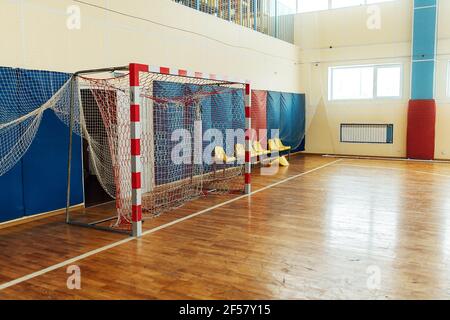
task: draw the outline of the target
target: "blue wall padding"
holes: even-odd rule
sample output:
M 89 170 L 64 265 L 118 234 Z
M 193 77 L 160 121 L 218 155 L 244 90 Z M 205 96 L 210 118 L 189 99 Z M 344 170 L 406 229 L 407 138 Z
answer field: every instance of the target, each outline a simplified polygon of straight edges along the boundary
M 293 137 L 295 138 L 293 146 L 294 146 L 294 152 L 301 151 L 305 151 L 305 145 L 306 123 L 306 103 L 304 94 L 293 94 L 294 118 L 292 125 L 293 127 Z
M 421 99 L 434 99 L 434 81 L 436 50 L 436 31 L 437 11 L 436 0 L 415 0 L 414 3 L 413 38 L 412 59 L 411 94 L 412 100 Z
M 55 115 L 51 110 L 45 112 L 36 136 L 27 152 L 14 168 L 0 178 L 0 189 L 4 190 L 0 196 L 0 221 L 6 221 L 24 216 L 45 212 L 62 208 L 66 206 L 67 168 L 68 144 L 69 139 L 68 129 Z M 53 72 L 6 68 L 0 68 L 0 111 L 9 110 L 12 120 L 34 110 L 48 100 L 69 78 L 69 74 Z M 72 154 L 72 204 L 83 203 L 81 138 L 74 134 Z M 6 122 L 4 116 L 1 122 Z M 15 112 L 10 111 L 16 108 Z
M 244 90 L 236 90 L 232 92 L 233 96 L 233 128 L 245 128 L 245 107 L 244 94 Z
M 437 4 L 437 0 L 414 0 L 414 8 L 419 8 L 424 7 L 435 6 Z
M 212 141 L 203 141 L 203 152 L 206 152 L 205 148 L 211 145 L 222 146 L 227 154 L 230 155 L 234 154 L 235 144 L 238 143 L 236 136 L 233 141 L 227 134 L 227 129 L 241 129 L 243 135 L 245 127 L 244 90 L 226 90 L 221 93 L 217 93 L 217 91 L 224 90 L 223 88 L 211 86 L 208 90 L 216 93 L 211 96 L 201 99 L 202 111 L 202 119 L 203 135 L 208 129 L 213 128 L 221 130 L 223 140 L 212 140 L 218 137 L 209 137 Z M 205 172 L 212 171 L 214 167 L 204 162 L 203 169 Z
M 47 110 L 44 114 L 40 127 L 32 144 L 27 152 L 22 159 L 23 189 L 23 194 L 26 216 L 59 209 L 66 206 L 67 169 L 69 137 L 67 126 L 58 119 L 52 110 Z M 81 138 L 73 133 L 71 178 L 71 205 L 79 204 L 83 202 L 83 191 L 81 145 Z
M 232 143 L 226 139 L 226 129 L 232 129 L 245 128 L 244 94 L 243 90 L 227 90 L 223 88 L 214 86 L 201 86 L 193 84 L 184 84 L 161 81 L 154 81 L 153 95 L 158 98 L 174 98 L 187 97 L 192 94 L 200 91 L 205 95 L 197 101 L 181 101 L 185 106 L 178 106 L 173 103 L 158 103 L 158 100 L 154 105 L 154 130 L 159 133 L 155 135 L 155 149 L 159 156 L 155 160 L 156 184 L 162 184 L 189 177 L 192 170 L 191 166 L 185 164 L 177 165 L 170 162 L 171 154 L 174 146 L 178 145 L 181 141 L 170 142 L 173 130 L 183 128 L 192 130 L 191 126 L 196 116 L 196 110 L 193 106 L 194 103 L 200 103 L 201 109 L 202 132 L 203 136 L 207 130 L 213 128 L 218 129 L 222 134 L 223 141 L 203 141 L 203 150 L 211 144 L 223 146 L 230 154 L 234 153 L 234 147 L 236 140 Z M 203 167 L 203 171 L 211 171 L 214 167 L 205 163 Z
M 436 42 L 436 25 L 437 11 L 435 7 L 431 6 L 431 7 L 416 9 L 414 12 L 414 20 L 413 35 L 414 39 L 413 44 L 413 59 L 415 60 L 419 59 L 423 60 L 430 59 L 434 59 Z
M 435 61 L 416 61 L 411 64 L 413 69 L 411 83 L 411 100 L 426 100 L 434 98 L 434 75 Z
M 11 170 L 4 175 L 0 177 L 0 206 L 0 222 L 2 222 L 18 218 L 23 217 L 25 210 L 23 200 L 22 167 L 22 163 L 20 160 Z M 6 122 L 16 119 L 15 114 L 18 114 L 17 91 L 16 70 L 11 68 L 2 68 L 0 70 L 0 113 L 2 122 Z M 20 127 L 13 130 L 21 131 Z M 0 154 L 0 158 L 4 156 L 4 154 Z M 5 112 L 7 109 L 8 113 Z
M 293 136 L 295 111 L 293 105 L 293 94 L 289 93 L 285 93 L 281 93 L 280 106 L 280 134 L 279 136 L 285 145 L 293 146 L 296 142 Z
M 17 76 L 17 70 L 12 68 L 0 67 L 0 110 L 1 122 L 6 122 L 11 121 L 24 114 L 19 113 L 19 108 L 17 96 L 18 85 Z
M 278 130 L 280 129 L 280 125 L 281 107 L 280 109 L 281 101 L 280 103 L 281 97 L 281 93 L 278 92 L 268 91 L 267 98 L 267 108 L 266 106 L 267 114 L 267 119 L 268 139 L 272 138 L 272 135 L 271 130 L 273 129 Z
M 0 177 L 0 222 L 4 222 L 10 220 L 16 219 L 25 216 L 25 211 L 23 197 L 22 169 L 22 163 L 20 160 L 13 168 L 4 175 Z
M 284 93 L 269 91 L 267 95 L 267 117 L 268 139 L 272 138 L 272 129 L 279 129 L 279 138 L 282 140 L 283 144 L 291 146 L 293 151 L 303 151 L 305 146 L 305 95 L 301 94 L 288 93 Z
M 233 111 L 231 106 L 232 104 L 232 94 L 227 92 L 228 93 L 214 94 L 211 99 L 212 105 L 212 109 L 213 107 L 211 118 L 213 128 L 219 129 L 222 133 L 225 139 L 226 128 L 233 128 Z
M 181 141 L 171 141 L 172 132 L 177 129 L 181 129 L 185 128 L 184 117 L 185 108 L 178 106 L 173 103 L 160 103 L 156 102 L 153 107 L 154 111 L 154 133 L 155 131 L 154 140 L 155 154 L 159 155 L 155 159 L 155 183 L 158 185 L 173 182 L 186 177 L 187 173 L 183 171 L 183 164 L 174 164 L 171 160 L 171 153 L 173 149 Z M 182 97 L 186 88 L 183 84 L 163 81 L 155 81 L 153 84 L 153 93 L 155 97 L 162 98 L 171 98 Z

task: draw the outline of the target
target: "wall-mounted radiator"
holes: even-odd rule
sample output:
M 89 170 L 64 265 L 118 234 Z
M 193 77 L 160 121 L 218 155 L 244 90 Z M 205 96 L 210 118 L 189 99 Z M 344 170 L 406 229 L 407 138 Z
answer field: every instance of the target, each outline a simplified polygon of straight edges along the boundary
M 345 143 L 363 143 L 386 144 L 393 144 L 393 124 L 341 124 L 340 133 L 340 142 Z

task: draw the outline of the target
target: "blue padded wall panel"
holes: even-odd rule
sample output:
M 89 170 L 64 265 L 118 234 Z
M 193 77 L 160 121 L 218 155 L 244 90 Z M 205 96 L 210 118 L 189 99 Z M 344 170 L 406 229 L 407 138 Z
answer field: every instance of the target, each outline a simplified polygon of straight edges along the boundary
M 23 217 L 25 212 L 23 202 L 22 173 L 22 163 L 20 160 L 11 170 L 2 176 L 0 176 L 0 199 L 0 222 L 2 222 L 18 218 Z M 16 92 L 17 94 L 17 74 L 16 69 L 0 67 L 0 112 L 1 122 L 5 123 L 12 120 L 17 117 L 18 110 L 13 109 L 18 106 Z M 7 109 L 9 113 L 2 112 Z
M 232 103 L 233 111 L 233 128 L 237 129 L 240 128 L 245 129 L 245 107 L 244 94 L 244 90 L 237 90 L 232 92 L 233 98 L 233 105 Z
M 414 0 L 414 8 L 418 8 L 423 7 L 433 6 L 437 4 L 437 0 Z
M 295 152 L 300 151 L 305 151 L 305 142 L 306 120 L 306 113 L 305 94 L 293 94 L 294 122 L 293 120 L 294 133 L 294 137 L 296 138 L 293 151 Z
M 7 193 L 8 199 L 0 199 L 2 207 L 0 214 L 0 220 L 10 220 L 21 216 L 36 214 L 62 208 L 66 205 L 68 134 L 68 128 L 58 119 L 53 112 L 49 110 L 45 112 L 38 131 L 30 147 L 21 160 L 10 172 L 0 178 L 0 185 L 7 184 L 10 189 Z M 68 79 L 70 75 L 62 73 L 16 69 L 10 69 L 4 74 L 6 68 L 0 68 L 0 77 L 5 83 L 1 83 L 0 108 L 20 106 L 21 112 L 13 113 L 15 118 L 32 111 L 47 101 Z M 72 170 L 72 204 L 78 204 L 83 202 L 81 147 L 81 138 L 74 135 L 74 142 Z M 5 94 L 16 95 L 7 98 Z M 26 99 L 17 99 L 25 95 Z M 6 107 L 3 102 L 9 100 Z
M 411 96 L 412 100 L 421 99 L 434 99 L 435 64 L 436 52 L 437 0 L 414 0 L 414 7 L 413 41 L 412 56 Z
M 0 222 L 11 220 L 23 217 L 25 213 L 23 199 L 22 167 L 22 163 L 20 160 L 11 170 L 4 175 L 0 177 L 0 190 L 3 192 L 0 192 Z
M 305 134 L 305 118 L 304 99 L 302 102 L 302 95 L 290 93 L 281 93 L 281 112 L 280 137 L 284 144 L 291 146 L 293 152 L 302 150 L 302 144 Z
M 211 145 L 223 146 L 228 155 L 234 154 L 234 147 L 237 142 L 236 139 L 232 142 L 227 140 L 227 129 L 245 129 L 244 90 L 233 90 L 231 91 L 226 91 L 202 98 L 201 100 L 202 110 L 202 130 L 204 135 L 207 130 L 211 128 L 218 129 L 222 134 L 223 141 L 215 140 L 220 137 L 208 137 L 207 141 L 203 141 L 203 150 L 204 150 Z M 220 87 L 211 86 L 202 88 L 203 91 L 215 91 L 222 90 Z M 214 170 L 212 166 L 205 163 L 203 170 L 208 171 Z
M 413 60 L 419 60 L 434 59 L 435 54 L 436 36 L 435 38 L 436 30 L 436 24 L 437 12 L 435 7 L 430 7 L 428 8 L 416 9 L 414 13 L 414 20 L 413 35 L 414 39 L 413 44 Z
M 269 91 L 267 97 L 267 119 L 268 137 L 271 138 L 271 129 L 279 129 L 279 136 L 283 142 L 283 143 L 292 147 L 292 151 L 303 151 L 305 146 L 305 94 L 282 93 Z
M 220 130 L 225 138 L 226 128 L 232 128 L 233 124 L 233 111 L 231 107 L 232 103 L 232 98 L 233 98 L 231 93 L 221 93 L 219 94 L 214 94 L 211 99 L 212 105 L 212 112 L 211 117 L 213 128 Z
M 267 105 L 266 109 L 267 115 L 267 121 L 268 139 L 272 138 L 271 131 L 273 129 L 280 129 L 281 114 L 280 105 L 281 97 L 281 93 L 279 92 L 268 91 L 267 98 Z
M 300 94 L 300 111 L 303 117 L 303 122 L 302 120 L 303 126 L 303 132 L 304 130 L 303 140 L 300 147 L 300 151 L 305 151 L 306 147 L 306 133 L 307 135 L 306 129 L 307 131 L 306 124 L 306 95 L 304 94 Z
M 153 107 L 154 113 L 154 133 L 155 131 L 154 140 L 155 151 L 159 156 L 155 158 L 155 184 L 160 185 L 176 181 L 186 176 L 183 170 L 183 165 L 175 164 L 170 161 L 172 148 L 177 145 L 180 141 L 171 141 L 172 132 L 177 129 L 184 129 L 184 115 L 185 109 L 173 103 L 165 104 L 155 103 Z M 173 98 L 183 96 L 184 90 L 190 90 L 184 84 L 162 81 L 155 81 L 153 85 L 153 93 L 155 97 L 164 98 Z
M 17 95 L 18 86 L 17 75 L 17 70 L 12 68 L 0 67 L 0 113 L 1 121 L 5 123 L 15 119 L 24 114 L 19 114 L 18 102 Z M 3 112 L 8 111 L 10 112 Z
M 411 80 L 411 99 L 415 100 L 420 99 L 420 100 L 427 99 L 434 99 L 434 71 L 435 65 L 434 61 L 417 61 L 412 63 L 413 69 Z
M 293 120 L 294 111 L 293 102 L 293 94 L 289 93 L 282 92 L 280 100 L 280 133 L 279 137 L 283 142 L 283 144 L 291 146 L 294 144 L 293 129 L 294 131 Z
M 51 110 L 47 110 L 44 114 L 40 127 L 32 144 L 22 160 L 23 164 L 23 179 L 24 195 L 25 215 L 32 215 L 44 212 L 60 209 L 66 206 L 67 171 L 68 151 L 69 140 L 68 129 L 56 116 Z M 71 205 L 83 203 L 82 159 L 81 154 L 81 138 L 74 134 L 73 137 L 72 160 L 71 181 Z

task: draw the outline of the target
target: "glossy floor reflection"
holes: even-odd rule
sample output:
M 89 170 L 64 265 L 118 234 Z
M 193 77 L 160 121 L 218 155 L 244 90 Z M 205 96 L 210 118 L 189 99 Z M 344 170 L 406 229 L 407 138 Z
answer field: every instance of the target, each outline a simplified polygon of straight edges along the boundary
M 68 290 L 66 268 L 61 268 L 0 291 L 0 298 L 81 299 L 315 299 L 415 299 L 450 299 L 450 164 L 397 161 L 337 159 L 314 156 L 292 158 L 292 166 L 282 169 L 274 176 L 254 176 L 254 190 L 324 165 L 329 165 L 190 219 L 76 262 L 82 272 L 82 290 Z M 6 282 L 117 240 L 124 237 L 64 225 L 61 216 L 0 231 L 0 282 Z M 210 204 L 203 199 L 147 223 L 146 230 L 205 208 Z M 217 198 L 213 204 L 229 199 Z

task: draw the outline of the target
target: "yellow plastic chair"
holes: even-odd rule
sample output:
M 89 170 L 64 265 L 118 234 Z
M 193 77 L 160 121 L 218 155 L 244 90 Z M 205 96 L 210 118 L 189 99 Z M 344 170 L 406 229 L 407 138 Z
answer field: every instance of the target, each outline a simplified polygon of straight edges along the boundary
M 228 156 L 225 152 L 223 148 L 219 146 L 216 146 L 214 149 L 214 157 L 215 163 L 222 163 L 226 164 L 237 161 L 236 160 L 236 157 L 232 156 Z
M 235 146 L 235 150 L 236 158 L 241 159 L 241 158 L 245 158 L 245 146 L 242 144 L 236 144 Z M 258 155 L 252 147 L 250 151 L 251 153 L 251 157 L 255 157 Z
M 276 143 L 274 139 L 269 139 L 268 142 L 268 146 L 270 151 L 280 151 L 279 147 Z
M 245 148 L 243 144 L 236 144 L 235 147 L 235 154 L 237 159 L 244 159 L 245 157 Z
M 285 167 L 289 166 L 289 163 L 285 156 L 283 156 L 279 158 L 279 165 L 283 167 Z
M 282 139 L 276 138 L 274 140 L 275 143 L 278 147 L 280 151 L 284 151 L 291 150 L 291 147 L 289 146 L 284 146 L 281 140 Z
M 287 159 L 283 156 L 281 157 L 279 157 L 273 160 L 271 163 L 272 166 L 277 165 L 282 167 L 286 167 L 289 166 L 289 163 Z
M 256 141 L 256 139 L 253 143 L 253 148 L 258 155 L 266 155 L 270 153 L 270 151 L 269 150 L 265 150 L 262 146 L 260 141 Z

